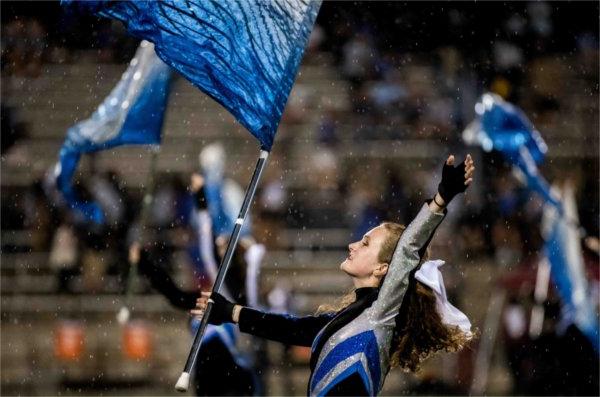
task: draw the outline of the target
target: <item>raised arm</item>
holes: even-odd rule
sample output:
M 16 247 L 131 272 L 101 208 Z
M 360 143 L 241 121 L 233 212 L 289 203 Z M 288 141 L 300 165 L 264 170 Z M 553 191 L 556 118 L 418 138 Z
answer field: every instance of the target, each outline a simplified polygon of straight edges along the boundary
M 423 206 L 417 215 L 404 231 L 397 245 L 379 293 L 378 298 L 371 308 L 375 318 L 381 321 L 393 323 L 395 317 L 398 312 L 409 283 L 409 274 L 418 266 L 435 231 L 444 218 L 446 211 L 445 207 L 458 193 L 463 192 L 471 183 L 474 170 L 473 160 L 469 154 L 465 161 L 454 167 L 454 156 L 449 156 L 443 168 L 442 179 L 438 187 L 438 192 L 433 199 Z

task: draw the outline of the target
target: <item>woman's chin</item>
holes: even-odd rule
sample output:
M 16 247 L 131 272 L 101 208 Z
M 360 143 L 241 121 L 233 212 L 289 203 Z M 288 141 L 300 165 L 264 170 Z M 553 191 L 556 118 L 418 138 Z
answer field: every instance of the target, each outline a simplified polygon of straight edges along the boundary
M 348 261 L 348 259 L 344 260 L 339 266 L 340 270 L 344 271 L 345 272 L 346 272 L 346 268 L 345 267 Z

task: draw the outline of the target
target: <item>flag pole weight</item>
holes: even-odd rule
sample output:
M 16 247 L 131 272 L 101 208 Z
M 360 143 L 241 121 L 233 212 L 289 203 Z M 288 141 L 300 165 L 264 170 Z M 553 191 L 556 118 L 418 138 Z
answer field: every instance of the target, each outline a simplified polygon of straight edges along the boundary
M 265 167 L 269 152 L 261 148 L 259 157 L 249 185 L 246 191 L 243 203 L 230 238 L 213 287 L 213 292 L 219 292 L 223 284 L 234 252 L 240 237 L 242 227 L 254 197 L 260 178 Z M 196 363 L 203 336 L 207 327 L 213 303 L 209 298 L 200 326 L 195 335 L 184 369 L 175 386 L 176 391 L 185 392 L 189 389 L 190 375 Z

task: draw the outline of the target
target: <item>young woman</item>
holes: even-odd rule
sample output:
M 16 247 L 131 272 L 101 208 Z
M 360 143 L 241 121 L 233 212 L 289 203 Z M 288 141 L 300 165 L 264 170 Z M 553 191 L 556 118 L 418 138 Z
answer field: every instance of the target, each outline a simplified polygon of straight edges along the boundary
M 381 389 L 390 367 L 399 366 L 407 370 L 416 371 L 423 360 L 437 351 L 455 351 L 461 349 L 472 336 L 467 318 L 446 301 L 441 274 L 436 274 L 439 261 L 417 270 L 423 259 L 428 244 L 445 215 L 445 207 L 457 194 L 464 191 L 472 181 L 474 167 L 470 154 L 463 163 L 455 167 L 453 155 L 448 158 L 443 168 L 442 178 L 436 196 L 423 206 L 414 220 L 406 227 L 393 223 L 384 223 L 365 234 L 361 240 L 349 245 L 349 256 L 339 267 L 352 278 L 355 288 L 354 293 L 345 298 L 341 306 L 328 312 L 305 317 L 271 314 L 234 304 L 217 293 L 202 293 L 192 314 L 201 316 L 209 298 L 214 302 L 209 322 L 213 324 L 228 322 L 237 323 L 241 331 L 284 343 L 312 347 L 310 365 L 311 373 L 308 389 L 308 395 L 376 395 Z

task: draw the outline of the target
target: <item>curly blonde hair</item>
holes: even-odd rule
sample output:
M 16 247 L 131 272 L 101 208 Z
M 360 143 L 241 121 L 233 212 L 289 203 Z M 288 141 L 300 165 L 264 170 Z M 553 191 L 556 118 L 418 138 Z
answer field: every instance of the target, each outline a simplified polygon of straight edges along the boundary
M 444 324 L 436 307 L 436 296 L 431 289 L 414 278 L 411 273 L 410 282 L 402 303 L 396 322 L 396 327 L 392 343 L 390 364 L 392 368 L 399 367 L 408 372 L 417 372 L 424 361 L 438 352 L 456 352 L 464 348 L 473 338 L 476 333 L 465 333 L 457 327 Z M 381 248 L 378 257 L 379 262 L 390 263 L 397 244 L 405 229 L 404 225 L 391 222 L 385 222 L 380 225 L 388 231 L 388 235 Z M 319 306 L 316 313 L 338 312 L 356 300 L 356 295 L 353 289 L 333 304 L 326 304 Z M 429 255 L 428 250 L 421 261 L 426 260 Z
M 457 326 L 448 325 L 443 323 L 436 306 L 436 296 L 430 288 L 413 278 L 410 283 L 402 304 L 393 338 L 390 364 L 392 368 L 399 367 L 408 372 L 417 372 L 424 361 L 438 352 L 456 352 L 461 350 L 473 339 L 474 333 L 465 333 Z

